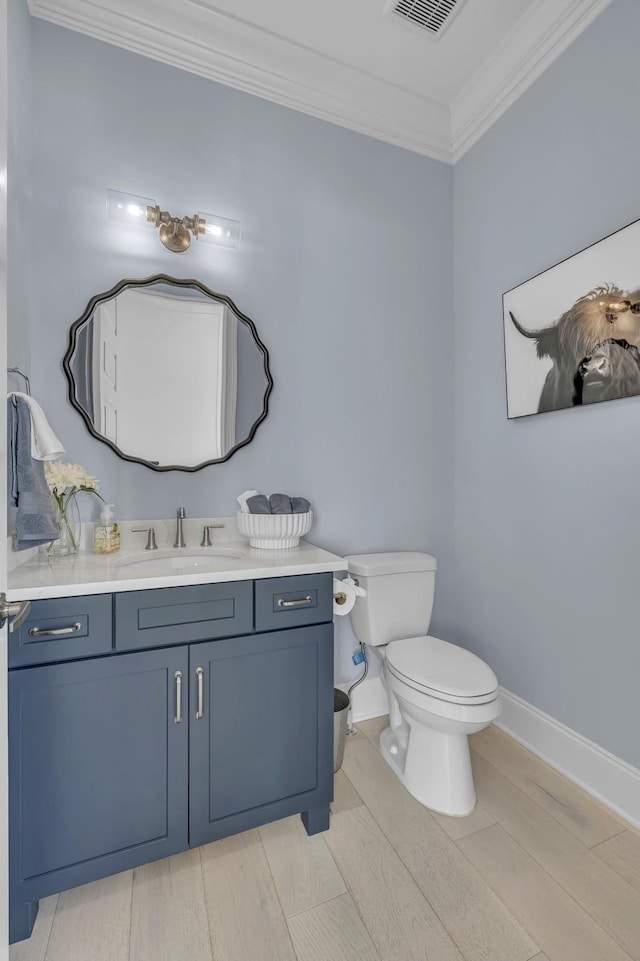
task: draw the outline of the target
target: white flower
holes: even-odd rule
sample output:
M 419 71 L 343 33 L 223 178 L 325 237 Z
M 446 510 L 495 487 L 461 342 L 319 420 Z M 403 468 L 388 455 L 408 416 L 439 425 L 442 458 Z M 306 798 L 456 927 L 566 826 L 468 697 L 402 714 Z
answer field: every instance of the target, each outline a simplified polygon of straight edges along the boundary
M 50 491 L 60 496 L 68 490 L 70 494 L 82 490 L 97 492 L 98 482 L 94 476 L 88 474 L 84 468 L 78 464 L 49 461 L 45 463 L 45 474 Z

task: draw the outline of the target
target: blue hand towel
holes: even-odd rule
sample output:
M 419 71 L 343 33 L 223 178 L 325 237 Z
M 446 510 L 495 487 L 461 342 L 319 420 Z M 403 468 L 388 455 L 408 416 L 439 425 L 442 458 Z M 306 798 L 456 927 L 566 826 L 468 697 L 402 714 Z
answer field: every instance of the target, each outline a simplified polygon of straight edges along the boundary
M 310 504 L 309 500 L 303 497 L 291 497 L 291 505 L 292 513 L 305 513 L 309 512 L 310 508 Z
M 8 399 L 8 465 L 9 475 L 8 484 L 9 500 L 12 505 L 17 506 L 16 525 L 16 550 L 23 550 L 45 544 L 58 538 L 59 534 L 49 490 L 45 477 L 43 462 L 31 457 L 31 420 L 28 404 L 20 397 L 16 397 L 15 406 L 12 400 Z
M 275 493 L 270 495 L 269 500 L 270 508 L 272 514 L 288 514 L 292 513 L 291 501 L 288 495 L 281 493 Z
M 255 514 L 271 514 L 271 509 L 268 498 L 263 494 L 255 494 L 247 499 L 246 502 L 249 512 Z

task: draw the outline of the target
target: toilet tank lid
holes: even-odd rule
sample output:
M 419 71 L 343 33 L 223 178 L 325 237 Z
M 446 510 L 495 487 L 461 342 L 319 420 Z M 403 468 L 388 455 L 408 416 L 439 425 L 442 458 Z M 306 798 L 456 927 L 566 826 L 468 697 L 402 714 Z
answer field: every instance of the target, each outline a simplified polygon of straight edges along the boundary
M 350 573 L 362 576 L 372 576 L 420 571 L 425 572 L 437 570 L 437 559 L 429 554 L 418 552 L 392 552 L 388 553 L 356 554 L 346 556 L 347 568 Z

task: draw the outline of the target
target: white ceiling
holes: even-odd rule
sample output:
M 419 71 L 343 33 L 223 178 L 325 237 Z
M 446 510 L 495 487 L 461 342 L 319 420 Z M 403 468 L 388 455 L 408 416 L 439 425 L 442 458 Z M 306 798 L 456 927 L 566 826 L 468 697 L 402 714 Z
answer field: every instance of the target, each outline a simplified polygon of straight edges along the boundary
M 31 14 L 284 105 L 446 162 L 455 162 L 612 0 L 467 0 L 437 42 L 422 29 L 385 13 L 386 0 L 109 0 L 28 0 Z

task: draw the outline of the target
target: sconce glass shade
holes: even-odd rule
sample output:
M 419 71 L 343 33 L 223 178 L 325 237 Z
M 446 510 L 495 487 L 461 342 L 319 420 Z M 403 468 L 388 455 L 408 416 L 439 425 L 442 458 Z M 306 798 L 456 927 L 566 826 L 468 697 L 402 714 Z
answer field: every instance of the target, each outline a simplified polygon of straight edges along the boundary
M 204 231 L 200 230 L 197 238 L 199 242 L 215 243 L 216 244 L 234 248 L 238 248 L 240 236 L 240 222 L 228 219 L 209 213 L 199 211 L 198 216 L 204 223 Z
M 159 229 L 159 238 L 166 248 L 174 252 L 185 252 L 190 246 L 192 236 L 201 241 L 235 248 L 239 246 L 240 222 L 208 213 L 201 213 L 191 216 L 176 217 L 166 210 L 162 210 L 154 199 L 107 189 L 107 205 L 108 217 L 112 221 Z
M 156 223 L 149 220 L 147 214 L 148 208 L 156 208 L 156 200 L 107 189 L 107 206 L 108 216 L 110 220 L 154 228 Z

